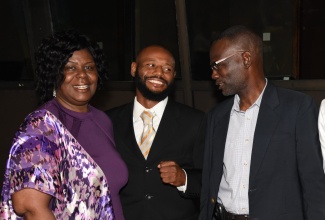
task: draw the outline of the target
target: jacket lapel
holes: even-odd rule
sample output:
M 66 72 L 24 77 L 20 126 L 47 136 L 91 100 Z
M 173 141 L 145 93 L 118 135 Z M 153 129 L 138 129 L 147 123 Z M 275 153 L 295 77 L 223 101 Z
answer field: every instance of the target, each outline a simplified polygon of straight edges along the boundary
M 175 135 L 177 132 L 180 133 L 180 131 L 178 131 L 178 124 L 177 117 L 178 119 L 180 113 L 178 108 L 176 108 L 173 102 L 169 99 L 168 101 L 161 120 L 155 137 L 153 142 L 148 156 L 147 161 L 155 161 L 157 157 L 158 158 L 161 158 L 161 151 L 169 147 L 165 144 L 169 143 L 171 138 L 175 138 Z
M 127 105 L 119 114 L 118 117 L 118 123 L 116 127 L 116 131 L 113 131 L 118 133 L 120 142 L 123 144 L 123 148 L 130 152 L 130 153 L 135 155 L 140 159 L 145 160 L 140 149 L 139 150 L 138 144 L 135 137 L 133 123 L 133 102 L 128 104 Z
M 255 131 L 251 160 L 250 175 L 249 184 L 250 182 L 250 187 L 254 187 L 253 182 L 256 176 L 261 165 L 270 142 L 271 137 L 275 130 L 279 120 L 279 116 L 275 113 L 274 109 L 279 105 L 279 100 L 276 87 L 269 82 L 264 92 L 259 113 Z
M 223 162 L 225 146 L 229 123 L 231 109 L 233 105 L 234 99 L 230 98 L 229 100 L 225 100 L 226 104 L 224 106 L 222 110 L 218 111 L 218 115 L 213 115 L 208 121 L 214 121 L 212 129 L 208 129 L 209 134 L 212 138 L 208 144 L 211 145 L 206 149 L 210 149 L 212 154 L 211 159 L 212 167 L 210 175 L 211 181 L 211 186 L 215 196 L 217 196 L 222 175 L 223 171 Z

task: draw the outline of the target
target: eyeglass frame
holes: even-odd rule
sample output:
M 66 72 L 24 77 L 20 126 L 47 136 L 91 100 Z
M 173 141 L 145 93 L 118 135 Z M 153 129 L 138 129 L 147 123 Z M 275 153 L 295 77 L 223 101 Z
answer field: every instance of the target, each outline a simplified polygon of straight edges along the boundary
M 243 53 L 242 54 L 246 52 L 247 52 L 249 51 L 239 50 L 241 51 L 236 51 L 236 52 L 226 57 L 213 62 L 210 65 L 210 67 L 212 71 L 218 71 L 219 69 L 218 65 L 223 62 L 230 58 L 239 53 Z

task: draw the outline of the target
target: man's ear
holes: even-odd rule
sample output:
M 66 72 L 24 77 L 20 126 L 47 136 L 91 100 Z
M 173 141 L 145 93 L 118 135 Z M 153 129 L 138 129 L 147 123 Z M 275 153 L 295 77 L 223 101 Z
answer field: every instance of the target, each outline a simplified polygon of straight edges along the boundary
M 244 52 L 243 55 L 243 63 L 246 68 L 250 67 L 251 65 L 251 56 L 250 52 L 246 51 L 248 52 Z
M 132 77 L 135 77 L 135 73 L 137 68 L 137 66 L 136 62 L 132 62 L 131 65 L 131 73 Z

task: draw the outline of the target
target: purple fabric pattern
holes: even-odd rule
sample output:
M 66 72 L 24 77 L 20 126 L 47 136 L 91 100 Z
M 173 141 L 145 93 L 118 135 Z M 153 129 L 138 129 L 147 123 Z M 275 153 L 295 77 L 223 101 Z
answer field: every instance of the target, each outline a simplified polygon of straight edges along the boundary
M 9 157 L 6 168 L 4 184 L 0 200 L 0 219 L 24 219 L 15 214 L 12 206 L 11 195 L 15 192 L 24 188 L 32 188 L 48 194 L 54 197 L 51 202 L 50 208 L 57 219 L 99 219 L 110 220 L 114 219 L 114 214 L 110 192 L 106 178 L 102 170 L 64 126 L 52 113 L 46 110 L 38 110 L 27 116 L 16 135 Z

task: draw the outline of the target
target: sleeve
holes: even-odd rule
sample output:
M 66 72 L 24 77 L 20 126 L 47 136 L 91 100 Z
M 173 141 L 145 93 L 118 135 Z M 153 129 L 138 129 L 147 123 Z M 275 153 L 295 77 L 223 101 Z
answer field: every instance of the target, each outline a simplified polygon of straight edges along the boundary
M 200 196 L 201 187 L 202 183 L 202 175 L 203 157 L 205 141 L 205 137 L 206 125 L 207 119 L 205 114 L 202 114 L 202 117 L 201 117 L 197 127 L 198 128 L 196 138 L 194 145 L 193 155 L 194 167 L 191 169 L 184 169 L 186 173 L 187 177 L 187 183 L 186 190 L 183 196 L 187 198 L 199 198 Z
M 44 111 L 39 111 L 29 115 L 25 120 L 16 134 L 10 153 L 9 159 L 7 164 L 8 180 L 11 194 L 24 188 L 32 188 L 58 198 L 58 191 L 60 187 L 59 160 L 58 156 L 60 155 L 56 130 L 52 118 Z
M 325 172 L 325 160 L 324 162 L 325 154 L 325 99 L 324 99 L 321 104 L 319 113 L 318 122 L 319 137 L 321 146 L 322 153 L 323 159 L 323 168 Z
M 322 165 L 322 159 L 318 132 L 317 127 L 317 116 L 318 114 L 315 102 L 311 99 L 300 100 L 301 103 L 299 113 L 297 120 L 296 130 L 297 156 L 298 168 L 302 189 L 304 201 L 305 212 L 308 219 L 325 219 L 325 177 Z
M 211 113 L 208 116 L 206 131 L 205 143 L 204 156 L 203 164 L 202 179 L 202 188 L 200 198 L 200 214 L 199 219 L 202 220 L 209 219 L 208 216 L 208 207 L 210 180 L 211 162 L 212 149 L 211 146 L 211 139 L 213 132 L 212 126 L 213 120 Z

